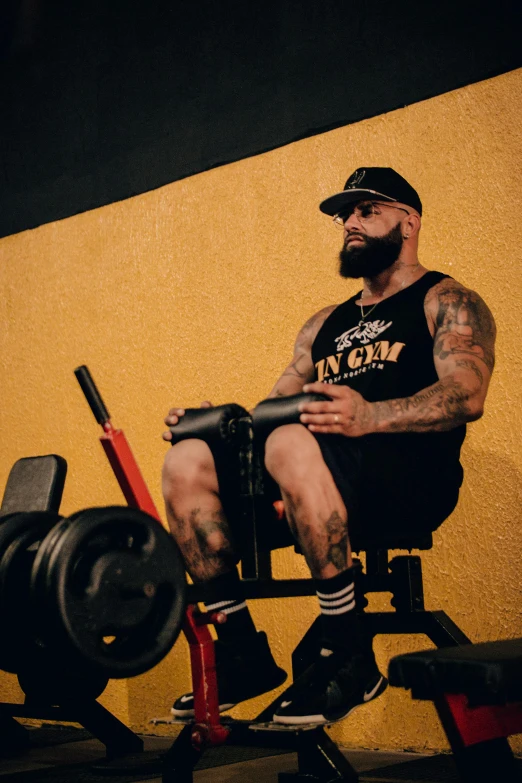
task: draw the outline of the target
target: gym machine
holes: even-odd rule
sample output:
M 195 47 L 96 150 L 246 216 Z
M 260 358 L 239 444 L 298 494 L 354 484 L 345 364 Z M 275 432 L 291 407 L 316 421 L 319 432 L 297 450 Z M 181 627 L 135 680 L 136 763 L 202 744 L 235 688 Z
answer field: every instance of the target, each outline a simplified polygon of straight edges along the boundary
M 213 454 L 227 514 L 236 516 L 242 575 L 246 598 L 290 597 L 316 594 L 311 579 L 276 580 L 272 577 L 270 552 L 266 545 L 266 530 L 270 527 L 272 543 L 276 530 L 281 531 L 281 545 L 287 546 L 293 542 L 284 536 L 287 526 L 281 524 L 281 507 L 267 502 L 263 493 L 260 449 L 256 445 L 262 442 L 272 427 L 300 420 L 297 405 L 304 395 L 261 402 L 252 415 L 240 406 L 233 404 L 207 409 L 187 410 L 183 418 L 173 430 L 173 443 L 185 438 L 200 438 L 208 444 Z M 206 595 L 205 585 L 190 585 L 186 594 L 189 605 L 183 629 L 190 644 L 196 719 L 185 727 L 163 759 L 163 782 L 190 783 L 195 765 L 206 747 L 222 743 L 278 747 L 297 751 L 298 769 L 295 773 L 280 773 L 280 783 L 347 781 L 354 783 L 359 779 L 356 772 L 321 726 L 287 727 L 271 723 L 271 717 L 278 704 L 277 699 L 252 720 L 241 721 L 219 716 L 212 641 L 206 624 L 219 618 L 197 610 L 196 603 L 213 598 Z M 425 611 L 420 558 L 411 555 L 395 557 L 388 563 L 388 549 L 426 549 L 432 546 L 431 535 L 416 539 L 391 538 L 381 542 L 354 542 L 354 550 L 366 553 L 366 571 L 362 576 L 363 593 L 391 591 L 393 612 L 363 613 L 362 619 L 369 634 L 388 633 L 424 633 L 437 645 L 456 645 L 470 642 L 443 611 Z M 316 621 L 293 653 L 292 664 L 294 679 L 317 654 L 319 646 L 319 629 Z M 92 387 L 93 399 L 89 404 L 108 438 L 111 432 L 106 423 L 108 416 L 95 402 L 97 392 Z M 125 472 L 125 458 L 118 461 L 115 470 L 117 476 Z M 368 604 L 363 598 L 360 610 Z M 115 460 L 108 454 L 114 468 Z
M 59 517 L 56 503 L 39 511 L 47 516 L 41 528 L 27 518 L 19 533 L 6 515 L 0 523 L 0 570 L 5 569 L 1 535 L 12 524 L 11 543 L 22 538 L 22 528 L 31 530 L 29 545 L 21 545 L 26 563 L 15 586 L 14 569 L 8 569 L 13 587 L 0 595 L 3 608 L 11 617 L 2 641 L 2 664 L 7 671 L 15 671 L 26 694 L 26 705 L 0 705 L 0 715 L 5 726 L 16 716 L 41 717 L 79 722 L 105 743 L 109 759 L 141 752 L 141 741 L 95 701 L 110 677 L 132 677 L 154 666 L 170 649 L 182 627 L 190 644 L 196 720 L 185 726 L 163 759 L 163 782 L 190 783 L 194 766 L 206 748 L 221 743 L 278 747 L 297 751 L 298 771 L 279 774 L 280 783 L 348 781 L 356 783 L 358 775 L 321 726 L 288 727 L 270 723 L 278 699 L 251 721 L 238 721 L 218 715 L 213 643 L 207 624 L 219 621 L 219 615 L 199 611 L 197 604 L 207 599 L 204 585 L 186 586 L 183 565 L 175 543 L 158 522 L 159 516 L 123 432 L 113 427 L 107 410 L 85 366 L 74 372 L 103 433 L 100 439 L 129 507 L 84 510 L 65 520 Z M 261 402 L 252 416 L 237 404 L 188 411 L 175 429 L 177 439 L 202 437 L 213 451 L 221 484 L 231 486 L 231 503 L 226 512 L 238 515 L 243 579 L 247 598 L 289 597 L 315 594 L 311 579 L 273 580 L 270 553 L 263 540 L 267 525 L 282 532 L 281 508 L 268 503 L 263 494 L 260 453 L 255 443 L 263 439 L 269 420 L 278 417 L 276 426 L 298 420 L 297 398 Z M 466 644 L 470 642 L 444 612 L 425 611 L 420 558 L 411 555 L 388 558 L 388 549 L 427 549 L 432 545 L 430 536 L 418 540 L 393 538 L 380 542 L 354 542 L 354 551 L 366 553 L 366 568 L 362 578 L 363 593 L 391 591 L 393 611 L 361 614 L 367 633 L 425 633 L 437 646 Z M 292 662 L 294 678 L 300 674 L 319 650 L 318 622 L 314 623 L 294 652 Z M 18 516 L 35 512 L 22 505 L 15 509 L 4 498 L 2 513 Z M 27 629 L 17 637 L 15 618 L 27 618 Z M 41 684 L 53 681 L 48 672 L 57 674 L 52 689 Z M 63 683 L 63 672 L 70 672 L 71 679 Z M 79 679 L 85 685 L 74 690 Z

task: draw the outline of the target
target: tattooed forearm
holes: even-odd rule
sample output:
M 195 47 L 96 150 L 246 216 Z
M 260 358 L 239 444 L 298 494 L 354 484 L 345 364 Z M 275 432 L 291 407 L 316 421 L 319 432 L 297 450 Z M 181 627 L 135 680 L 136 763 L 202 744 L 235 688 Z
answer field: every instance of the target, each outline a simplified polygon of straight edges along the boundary
M 471 384 L 462 382 L 454 374 L 441 379 L 435 384 L 410 397 L 374 403 L 376 422 L 376 431 L 387 432 L 412 432 L 445 431 L 480 417 L 481 411 L 474 403 L 475 394 Z M 481 374 L 478 370 L 478 376 L 473 369 L 477 382 Z
M 434 349 L 434 356 L 442 361 L 451 356 L 469 355 L 482 361 L 491 373 L 494 365 L 494 350 L 495 328 L 494 320 L 487 306 L 477 294 L 452 281 L 445 280 L 437 287 L 437 300 L 438 308 L 435 321 L 436 329 Z

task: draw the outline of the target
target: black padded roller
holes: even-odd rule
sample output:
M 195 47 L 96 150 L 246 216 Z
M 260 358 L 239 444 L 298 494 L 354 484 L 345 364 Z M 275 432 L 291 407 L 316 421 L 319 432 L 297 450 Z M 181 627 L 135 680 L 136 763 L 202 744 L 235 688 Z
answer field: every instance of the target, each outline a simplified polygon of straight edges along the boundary
M 169 428 L 172 435 L 172 446 L 182 440 L 195 438 L 205 441 L 211 449 L 219 445 L 232 443 L 234 439 L 234 428 L 233 423 L 240 418 L 249 417 L 248 411 L 241 406 L 233 403 L 207 408 L 187 409 L 177 424 Z
M 280 426 L 293 423 L 300 423 L 300 412 L 298 408 L 301 403 L 306 402 L 331 401 L 331 399 L 325 395 L 317 393 L 303 393 L 285 397 L 271 398 L 264 400 L 258 404 L 254 410 L 252 417 L 254 433 L 257 439 L 265 440 L 272 431 Z

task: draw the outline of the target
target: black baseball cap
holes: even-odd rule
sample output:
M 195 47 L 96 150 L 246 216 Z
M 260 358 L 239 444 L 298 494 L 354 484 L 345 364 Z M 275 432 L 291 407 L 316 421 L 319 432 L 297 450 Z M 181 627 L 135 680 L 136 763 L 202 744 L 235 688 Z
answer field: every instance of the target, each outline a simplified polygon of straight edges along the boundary
M 368 168 L 359 168 L 349 177 L 342 192 L 333 195 L 321 202 L 319 207 L 322 212 L 332 216 L 342 212 L 345 207 L 354 202 L 377 199 L 400 202 L 412 207 L 422 216 L 422 204 L 416 191 L 401 175 L 391 168 L 387 167 L 370 167 Z

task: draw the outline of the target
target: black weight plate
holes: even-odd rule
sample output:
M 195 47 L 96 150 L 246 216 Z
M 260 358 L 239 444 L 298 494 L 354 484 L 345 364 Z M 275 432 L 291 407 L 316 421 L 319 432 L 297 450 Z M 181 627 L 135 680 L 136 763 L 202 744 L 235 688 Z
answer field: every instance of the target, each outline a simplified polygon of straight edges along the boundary
M 34 640 L 34 629 L 29 609 L 30 605 L 29 593 L 31 569 L 38 546 L 43 539 L 61 518 L 56 512 L 21 512 L 6 516 L 0 520 L 0 626 L 2 630 L 2 640 L 0 646 L 0 668 L 10 672 L 17 672 L 20 664 L 24 657 L 30 656 Z
M 64 518 L 53 528 L 41 543 L 34 560 L 30 577 L 30 596 L 32 615 L 35 619 L 35 633 L 38 642 L 41 646 L 52 645 L 55 650 L 59 648 L 63 656 L 63 648 L 74 658 L 74 653 L 64 636 L 57 618 L 56 603 L 56 597 L 52 589 L 52 581 L 50 577 L 50 562 L 56 546 L 64 532 L 71 524 L 69 518 Z
M 53 651 L 40 647 L 31 658 L 20 665 L 17 675 L 21 689 L 32 702 L 38 702 L 48 705 L 67 705 L 72 703 L 76 706 L 81 701 L 93 701 L 104 691 L 108 683 L 108 677 L 98 669 L 91 667 L 76 660 L 72 661 L 62 658 Z
M 139 510 L 116 506 L 81 511 L 56 526 L 40 547 L 34 563 L 31 579 L 31 594 L 41 618 L 41 634 L 46 644 L 59 644 L 61 649 L 69 648 L 70 654 L 98 667 L 109 677 L 123 678 L 137 675 L 150 669 L 165 656 L 178 636 L 184 616 L 186 588 L 184 566 L 178 549 L 173 539 L 154 518 Z

